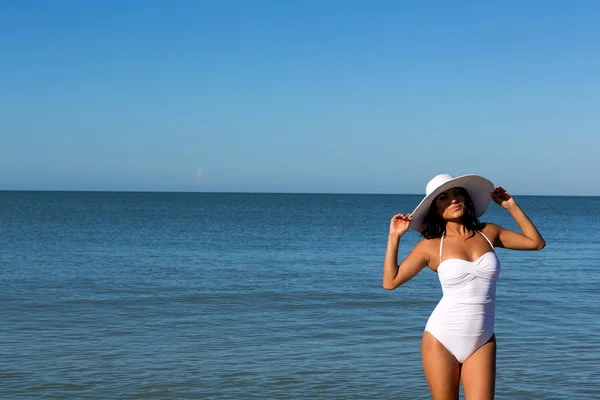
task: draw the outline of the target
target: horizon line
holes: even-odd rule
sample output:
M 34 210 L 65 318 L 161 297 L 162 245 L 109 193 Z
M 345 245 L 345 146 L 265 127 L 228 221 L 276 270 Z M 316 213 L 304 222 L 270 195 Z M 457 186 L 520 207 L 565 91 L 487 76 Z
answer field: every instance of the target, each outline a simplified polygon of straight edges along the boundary
M 69 189 L 0 189 L 0 192 L 51 192 L 74 193 L 133 193 L 148 194 L 159 193 L 182 194 L 254 194 L 293 195 L 371 195 L 394 196 L 425 196 L 425 193 L 383 193 L 365 192 L 361 193 L 355 192 L 281 192 L 259 191 L 183 191 L 161 190 L 103 190 Z M 524 194 L 514 194 L 514 196 L 541 197 L 600 197 L 600 195 L 556 194 L 555 195 L 541 194 Z

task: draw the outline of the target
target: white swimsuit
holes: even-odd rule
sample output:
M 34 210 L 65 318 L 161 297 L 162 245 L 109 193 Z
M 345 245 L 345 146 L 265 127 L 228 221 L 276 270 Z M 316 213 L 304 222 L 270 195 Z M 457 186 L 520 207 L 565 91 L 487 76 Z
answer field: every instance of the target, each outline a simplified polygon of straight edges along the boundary
M 440 301 L 428 320 L 425 330 L 429 332 L 449 351 L 454 355 L 458 362 L 462 363 L 480 347 L 489 341 L 493 334 L 494 326 L 495 301 L 496 283 L 500 270 L 500 263 L 497 257 L 492 244 L 482 232 L 476 231 L 487 240 L 491 247 L 491 251 L 487 252 L 472 262 L 460 259 L 452 259 L 442 260 L 443 234 L 440 243 L 440 263 L 438 267 L 438 276 L 442 287 L 443 295 Z

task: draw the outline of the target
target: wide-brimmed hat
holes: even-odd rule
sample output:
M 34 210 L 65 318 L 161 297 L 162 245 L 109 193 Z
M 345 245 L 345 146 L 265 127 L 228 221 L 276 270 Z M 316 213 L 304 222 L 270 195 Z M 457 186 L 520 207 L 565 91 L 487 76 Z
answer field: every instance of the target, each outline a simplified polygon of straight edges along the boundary
M 426 196 L 415 209 L 412 214 L 412 219 L 410 228 L 414 229 L 421 233 L 424 229 L 423 220 L 427 214 L 434 199 L 441 193 L 451 188 L 458 187 L 464 188 L 470 196 L 475 209 L 475 213 L 478 218 L 486 212 L 494 187 L 492 182 L 480 176 L 471 174 L 460 176 L 455 178 L 447 174 L 440 174 L 431 179 L 426 187 Z

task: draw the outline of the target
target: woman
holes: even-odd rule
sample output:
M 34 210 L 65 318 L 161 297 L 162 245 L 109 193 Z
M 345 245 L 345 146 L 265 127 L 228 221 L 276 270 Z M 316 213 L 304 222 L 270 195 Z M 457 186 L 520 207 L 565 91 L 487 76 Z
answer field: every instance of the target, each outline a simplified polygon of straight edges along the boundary
M 459 385 L 461 381 L 467 399 L 493 399 L 495 387 L 496 355 L 496 342 L 493 330 L 496 283 L 499 273 L 500 265 L 494 249 L 498 247 L 519 250 L 541 250 L 546 243 L 536 228 L 510 195 L 501 187 L 494 187 L 490 181 L 477 175 L 465 175 L 457 178 L 444 174 L 435 177 L 427 184 L 425 197 L 412 214 L 396 214 L 391 220 L 383 273 L 383 288 L 392 290 L 407 282 L 426 266 L 437 272 L 443 291 L 443 296 L 427 322 L 421 345 L 423 368 L 433 399 L 458 399 Z M 478 218 L 485 213 L 490 199 L 508 211 L 520 227 L 522 234 L 491 223 L 480 223 Z M 397 264 L 400 239 L 410 227 L 424 235 L 401 264 Z

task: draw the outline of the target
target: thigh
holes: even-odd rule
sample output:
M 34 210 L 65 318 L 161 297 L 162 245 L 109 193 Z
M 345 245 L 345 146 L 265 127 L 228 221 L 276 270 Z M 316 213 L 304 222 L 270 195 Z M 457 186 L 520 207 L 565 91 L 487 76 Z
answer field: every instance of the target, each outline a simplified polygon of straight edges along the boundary
M 427 382 L 430 389 L 433 400 L 451 400 L 458 399 L 460 376 L 460 367 L 457 360 L 431 333 L 426 331 L 423 336 L 421 348 L 423 366 Z
M 490 400 L 494 398 L 496 370 L 496 341 L 494 335 L 487 343 L 475 351 L 462 365 L 461 378 L 466 400 Z

